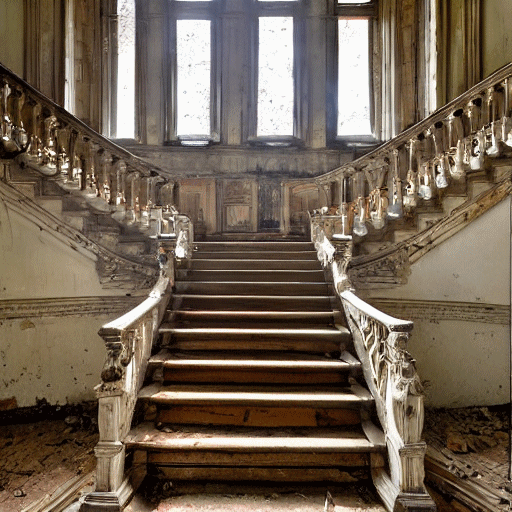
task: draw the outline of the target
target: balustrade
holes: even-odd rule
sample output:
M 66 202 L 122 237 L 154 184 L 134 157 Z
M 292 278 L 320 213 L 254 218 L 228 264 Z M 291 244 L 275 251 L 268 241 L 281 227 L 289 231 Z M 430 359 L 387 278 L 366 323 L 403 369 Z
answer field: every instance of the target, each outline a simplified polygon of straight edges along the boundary
M 102 382 L 96 389 L 99 406 L 98 417 L 99 441 L 95 449 L 97 460 L 96 489 L 85 497 L 81 512 L 89 512 L 99 510 L 119 510 L 128 499 L 133 491 L 132 484 L 125 471 L 125 450 L 123 442 L 130 428 L 138 392 L 142 386 L 148 361 L 170 298 L 174 279 L 175 264 L 182 260 L 186 261 L 192 256 L 193 230 L 191 221 L 187 216 L 172 212 L 174 230 L 162 236 L 156 236 L 159 245 L 158 258 L 161 270 L 160 278 L 146 300 L 126 314 L 102 327 L 98 333 L 104 340 L 107 352 L 107 356 L 101 375 Z
M 173 197 L 160 193 L 166 180 L 159 173 L 160 169 L 140 159 L 94 131 L 61 107 L 43 95 L 0 64 L 0 158 L 15 158 L 21 167 L 58 181 L 64 188 L 84 193 L 98 207 L 111 211 L 116 220 L 149 228 L 153 219 L 152 209 L 159 205 L 170 207 Z
M 339 209 L 348 212 L 348 225 L 345 232 L 362 238 L 368 234 L 368 225 L 372 225 L 374 230 L 381 230 L 387 222 L 405 216 L 412 216 L 419 206 L 425 206 L 437 200 L 451 184 L 465 180 L 471 173 L 486 170 L 486 160 L 503 156 L 512 156 L 512 125 L 510 95 L 512 63 L 501 69 L 422 121 L 373 151 L 354 161 L 317 178 L 315 182 L 325 189 L 332 188 L 334 183 L 345 190 L 344 198 L 351 197 L 351 202 L 342 201 Z
M 320 212 L 311 216 L 311 236 L 322 264 L 331 270 L 335 289 L 342 303 L 358 357 L 362 363 L 364 378 L 375 401 L 378 418 L 385 435 L 388 455 L 388 468 L 372 467 L 372 477 L 377 490 L 389 511 L 403 510 L 433 512 L 436 508 L 424 485 L 424 460 L 426 445 L 421 439 L 424 417 L 423 392 L 421 383 L 415 368 L 415 362 L 407 350 L 407 343 L 413 327 L 413 323 L 388 316 L 361 300 L 353 293 L 346 270 L 352 254 L 352 236 L 330 233 L 330 228 L 336 221 L 330 216 L 325 216 Z

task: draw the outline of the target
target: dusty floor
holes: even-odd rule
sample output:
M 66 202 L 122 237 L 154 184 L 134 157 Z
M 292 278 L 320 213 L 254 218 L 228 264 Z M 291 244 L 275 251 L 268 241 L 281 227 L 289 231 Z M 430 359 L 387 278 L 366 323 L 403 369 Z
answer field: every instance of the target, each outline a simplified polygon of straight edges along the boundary
M 282 484 L 278 485 L 256 486 L 248 484 L 178 484 L 163 490 L 160 485 L 149 482 L 128 508 L 126 512 L 184 512 L 193 510 L 199 512 L 219 512 L 223 511 L 246 512 L 323 512 L 325 508 L 326 496 L 329 491 L 336 506 L 342 505 L 350 510 L 356 509 L 367 512 L 385 512 L 373 493 L 362 485 L 353 485 L 339 486 L 326 484 L 297 486 Z
M 42 508 L 41 501 L 73 479 L 78 480 L 80 476 L 86 480 L 95 468 L 94 448 L 98 439 L 97 429 L 95 425 L 94 412 L 80 407 L 63 411 L 47 410 L 56 419 L 46 419 L 42 421 L 32 421 L 41 417 L 36 415 L 15 419 L 30 421 L 26 423 L 7 424 L 6 417 L 0 424 L 0 512 L 20 512 L 26 509 L 36 511 Z
M 95 463 L 93 450 L 98 438 L 94 411 L 79 408 L 56 413 L 52 409 L 42 422 L 41 417 L 24 419 L 37 421 L 9 424 L 0 418 L 0 512 L 40 511 L 45 498 L 72 480 L 92 478 Z M 166 484 L 148 479 L 136 498 L 127 510 L 133 512 L 182 512 L 193 510 L 197 512 L 292 512 L 322 512 L 324 508 L 327 490 L 331 493 L 338 512 L 351 512 L 356 507 L 367 512 L 383 512 L 373 492 L 362 485 L 335 486 L 329 485 L 272 486 L 262 487 L 222 484 Z M 455 411 L 431 411 L 427 414 L 426 437 L 428 442 L 435 444 L 456 462 L 462 460 L 471 473 L 470 477 L 460 474 L 463 479 L 474 478 L 503 491 L 512 490 L 508 477 L 508 420 L 506 411 L 493 411 L 474 409 Z M 434 491 L 440 512 L 464 511 L 468 510 L 447 496 Z M 477 466 L 480 474 L 475 473 Z

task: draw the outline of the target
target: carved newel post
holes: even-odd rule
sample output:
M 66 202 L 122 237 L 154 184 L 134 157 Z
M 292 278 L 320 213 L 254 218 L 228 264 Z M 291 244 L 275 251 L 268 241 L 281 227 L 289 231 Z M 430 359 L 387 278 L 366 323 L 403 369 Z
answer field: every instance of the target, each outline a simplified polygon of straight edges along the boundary
M 352 256 L 353 245 L 352 236 L 343 234 L 334 234 L 331 239 L 331 243 L 335 249 L 333 264 L 332 266 L 333 278 L 338 295 L 347 289 L 352 289 L 352 287 L 347 273 L 347 269 Z

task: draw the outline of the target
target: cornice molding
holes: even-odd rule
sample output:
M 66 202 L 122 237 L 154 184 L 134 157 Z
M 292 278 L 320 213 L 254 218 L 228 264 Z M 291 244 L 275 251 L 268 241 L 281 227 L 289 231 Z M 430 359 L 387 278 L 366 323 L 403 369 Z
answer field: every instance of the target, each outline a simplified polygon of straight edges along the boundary
M 511 317 L 510 305 L 506 305 L 466 302 L 442 301 L 417 300 L 385 298 L 371 298 L 366 300 L 374 307 L 386 313 L 400 318 L 404 318 L 413 320 L 442 321 L 452 320 L 493 324 L 502 325 L 509 325 Z
M 0 300 L 0 320 L 5 320 L 27 318 L 79 316 L 120 315 L 130 310 L 145 299 L 145 296 L 90 296 L 88 297 L 50 298 L 26 299 L 16 299 Z

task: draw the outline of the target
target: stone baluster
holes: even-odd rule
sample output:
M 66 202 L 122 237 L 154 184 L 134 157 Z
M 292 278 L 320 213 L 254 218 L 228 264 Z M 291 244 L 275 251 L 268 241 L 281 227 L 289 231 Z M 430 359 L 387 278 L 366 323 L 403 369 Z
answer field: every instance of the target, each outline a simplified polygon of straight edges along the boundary
M 28 145 L 29 139 L 28 135 L 24 127 L 22 112 L 24 107 L 26 98 L 25 94 L 21 88 L 17 86 L 16 90 L 16 94 L 14 98 L 13 123 L 14 126 L 13 131 L 13 137 L 20 151 L 25 151 Z
M 58 125 L 57 117 L 51 112 L 49 116 L 44 117 L 44 131 L 42 152 L 42 156 L 39 168 L 40 172 L 48 176 L 54 176 L 59 173 L 58 156 L 58 144 L 56 132 Z
M 42 107 L 40 103 L 34 102 L 32 109 L 32 113 L 31 120 L 32 122 L 29 146 L 27 152 L 28 156 L 32 162 L 39 163 L 42 156 L 42 121 L 41 117 L 42 111 Z
M 392 190 L 389 205 L 387 209 L 387 216 L 392 219 L 398 219 L 402 218 L 403 214 L 402 201 L 403 203 L 402 192 L 402 183 L 400 177 L 400 166 L 399 159 L 400 157 L 398 148 L 392 151 Z
M 9 154 L 19 152 L 20 148 L 14 138 L 13 128 L 14 128 L 12 117 L 13 108 L 12 107 L 12 96 L 13 90 L 7 81 L 3 81 L 1 92 L 1 128 L 0 132 L 3 151 Z
M 99 185 L 99 194 L 102 199 L 108 204 L 113 204 L 112 193 L 112 171 L 113 167 L 112 156 L 109 151 L 103 150 L 99 155 L 100 162 Z
M 443 189 L 449 186 L 447 175 L 447 167 L 444 143 L 445 143 L 445 125 L 441 121 L 433 125 L 428 129 L 433 143 L 434 158 L 433 159 L 433 176 L 437 189 Z
M 448 117 L 449 134 L 448 137 L 449 142 L 448 157 L 450 175 L 455 179 L 461 179 L 465 174 L 464 163 L 465 151 L 464 134 L 461 116 L 453 114 Z
M 385 193 L 384 184 L 388 169 L 388 163 L 385 159 L 380 159 L 372 164 L 373 169 L 367 167 L 365 170 L 365 175 L 370 187 L 369 204 L 369 214 L 372 224 L 375 229 L 382 229 L 385 224 L 385 212 L 387 211 L 388 203 L 388 199 Z
M 411 212 L 417 205 L 417 174 L 418 164 L 416 156 L 416 146 L 419 140 L 415 139 L 410 139 L 407 145 L 408 155 L 409 157 L 408 162 L 409 162 L 406 180 L 407 181 L 406 190 L 406 194 L 403 198 L 403 204 L 406 211 Z
M 362 237 L 368 235 L 368 230 L 366 224 L 368 208 L 367 207 L 367 202 L 365 198 L 365 184 L 364 175 L 360 172 L 355 172 L 353 176 L 354 184 L 354 190 L 356 191 L 357 197 L 354 204 L 354 211 L 353 234 Z
M 502 133 L 502 140 L 507 146 L 512 147 L 512 120 L 511 116 L 510 95 L 510 84 L 511 82 L 509 78 L 506 78 L 503 85 L 504 89 L 504 106 L 503 110 Z
M 97 166 L 96 158 L 98 147 L 92 140 L 88 140 L 86 146 L 85 171 L 85 193 L 90 197 L 96 197 L 98 194 L 98 188 L 96 174 L 96 164 Z
M 140 182 L 140 173 L 136 171 L 127 173 L 126 180 L 126 210 L 125 221 L 131 224 L 139 222 L 140 218 L 139 196 Z

